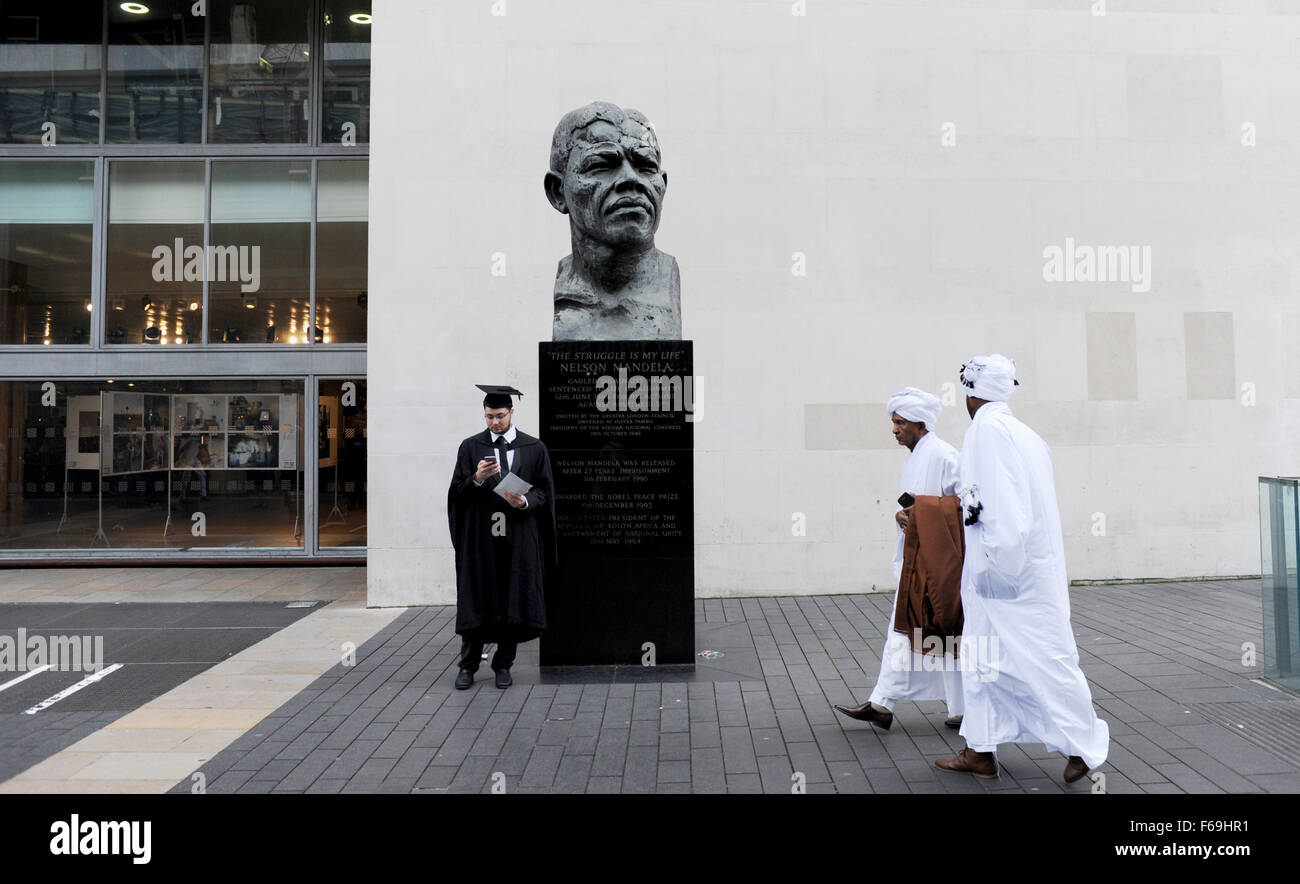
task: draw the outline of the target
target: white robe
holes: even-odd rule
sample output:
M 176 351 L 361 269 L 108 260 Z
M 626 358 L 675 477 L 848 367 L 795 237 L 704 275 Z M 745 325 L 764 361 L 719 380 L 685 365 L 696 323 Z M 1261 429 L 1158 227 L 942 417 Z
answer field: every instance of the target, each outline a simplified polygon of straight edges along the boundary
M 938 658 L 913 652 L 909 637 L 893 630 L 899 593 L 896 587 L 893 610 L 886 631 L 886 642 L 882 651 L 880 672 L 869 701 L 892 710 L 898 700 L 946 699 L 949 715 L 962 715 L 963 692 L 958 664 L 950 655 Z M 956 494 L 959 479 L 958 456 L 955 448 L 928 431 L 918 442 L 904 462 L 899 490 L 917 496 L 947 496 Z M 903 564 L 904 532 L 899 527 L 893 566 L 895 583 L 900 579 Z
M 1071 623 L 1063 544 L 1050 450 L 1039 436 L 1013 416 L 1005 401 L 983 404 L 966 433 L 961 456 L 961 483 L 965 505 L 983 504 L 978 523 L 965 529 L 966 550 L 962 578 L 964 623 L 961 650 L 966 713 L 960 732 L 974 751 L 993 751 L 1000 742 L 1042 743 L 1054 751 L 1081 756 L 1090 769 L 1098 767 L 1108 755 L 1109 729 L 1096 715 L 1088 685 L 1081 670 Z

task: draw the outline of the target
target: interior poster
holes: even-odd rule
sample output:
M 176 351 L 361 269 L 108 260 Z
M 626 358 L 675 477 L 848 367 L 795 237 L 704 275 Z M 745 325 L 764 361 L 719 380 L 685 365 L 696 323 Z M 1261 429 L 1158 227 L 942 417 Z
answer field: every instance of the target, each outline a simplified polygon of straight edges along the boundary
M 298 466 L 297 462 L 299 413 L 299 403 L 297 394 L 279 395 L 279 430 L 280 434 L 279 447 L 279 465 L 281 469 L 296 470 Z
M 67 468 L 81 470 L 100 470 L 101 435 L 100 430 L 100 399 L 98 395 L 68 397 L 67 422 L 65 435 Z
M 339 438 L 340 408 L 338 397 L 320 396 L 318 408 L 318 466 L 322 468 L 333 466 L 337 463 Z
M 228 403 L 226 395 L 202 395 L 179 394 L 171 396 L 171 469 L 190 471 L 224 470 L 226 466 L 226 435 L 228 416 Z
M 167 395 L 113 392 L 101 393 L 102 413 L 100 432 L 101 475 L 116 475 L 163 471 L 169 468 L 167 429 L 170 403 Z

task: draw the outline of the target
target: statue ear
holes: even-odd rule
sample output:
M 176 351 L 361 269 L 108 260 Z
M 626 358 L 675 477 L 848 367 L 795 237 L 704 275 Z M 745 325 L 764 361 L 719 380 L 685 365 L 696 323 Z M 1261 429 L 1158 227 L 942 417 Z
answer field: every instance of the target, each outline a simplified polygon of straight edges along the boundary
M 563 193 L 563 182 L 561 176 L 552 171 L 547 171 L 544 180 L 544 189 L 547 197 L 552 206 L 561 213 L 568 214 L 568 212 Z
M 660 172 L 661 178 L 662 176 L 665 192 L 667 186 L 668 180 L 668 176 L 666 171 L 661 169 Z

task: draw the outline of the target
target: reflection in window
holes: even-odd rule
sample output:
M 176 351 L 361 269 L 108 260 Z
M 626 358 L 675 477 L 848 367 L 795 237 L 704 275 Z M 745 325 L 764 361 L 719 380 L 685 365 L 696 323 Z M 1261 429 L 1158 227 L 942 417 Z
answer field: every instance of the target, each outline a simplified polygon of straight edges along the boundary
M 323 343 L 365 342 L 367 308 L 368 160 L 321 160 L 318 167 L 317 226 L 317 321 Z
M 91 269 L 93 218 L 93 165 L 88 162 L 0 162 L 0 344 L 88 344 L 91 321 Z
M 319 381 L 318 416 L 318 514 L 320 547 L 365 547 L 367 518 L 366 458 L 367 432 L 366 381 L 359 379 L 354 381 L 324 380 Z
M 209 342 L 214 343 L 308 343 L 311 336 L 309 287 L 311 187 L 309 160 L 282 161 L 219 161 L 212 163 L 211 232 L 215 269 L 209 284 Z
M 9 0 L 0 6 L 0 142 L 52 144 L 98 142 L 100 123 L 100 78 L 103 5 L 99 0 Z
M 106 284 L 104 328 L 106 343 L 171 345 L 200 343 L 202 333 L 202 312 L 204 184 L 204 163 L 193 161 L 117 161 L 110 164 Z
M 370 60 L 371 2 L 354 0 L 326 0 L 324 36 L 324 87 L 322 105 L 322 143 L 349 144 L 369 142 L 370 96 Z
M 211 21 L 210 73 L 208 138 L 211 143 L 269 143 L 306 142 L 308 133 L 310 78 L 309 14 L 312 0 L 210 0 L 208 5 Z
M 146 4 L 125 4 L 137 11 L 129 12 L 117 3 L 108 3 L 108 84 L 106 140 L 111 143 L 128 142 L 177 143 L 198 142 L 201 136 L 204 17 L 193 13 L 194 0 L 151 0 Z
M 302 547 L 302 470 L 303 382 L 299 380 L 117 380 L 57 382 L 55 405 L 49 405 L 40 381 L 0 382 L 0 436 L 19 441 L 0 452 L 0 550 L 83 549 L 200 549 L 240 547 Z

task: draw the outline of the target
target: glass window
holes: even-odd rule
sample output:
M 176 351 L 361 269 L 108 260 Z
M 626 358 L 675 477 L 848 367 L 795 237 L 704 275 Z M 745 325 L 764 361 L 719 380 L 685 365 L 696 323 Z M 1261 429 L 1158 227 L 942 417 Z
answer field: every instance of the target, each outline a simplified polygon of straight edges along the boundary
M 0 9 L 0 142 L 49 144 L 99 142 L 100 121 L 100 80 L 103 4 L 97 0 L 7 0 Z
M 88 344 L 90 325 L 94 171 L 91 162 L 0 162 L 0 344 Z
M 354 0 L 326 0 L 323 57 L 324 79 L 322 107 L 322 143 L 349 144 L 369 142 L 370 98 L 370 57 L 371 3 Z
M 175 143 L 198 142 L 201 136 L 204 17 L 193 15 L 194 0 L 150 0 L 146 3 L 108 3 L 108 83 L 106 141 L 115 143 L 158 142 Z
M 367 466 L 366 456 L 367 434 L 366 381 L 358 380 L 320 380 L 319 385 L 318 416 L 318 514 L 320 547 L 365 547 L 367 542 L 366 488 Z
M 19 441 L 0 450 L 0 551 L 97 548 L 188 550 L 261 547 L 301 548 L 303 544 L 301 450 L 304 383 L 300 380 L 133 380 L 57 382 L 55 405 L 48 405 L 40 381 L 0 381 L 0 437 Z
M 310 94 L 309 19 L 312 0 L 210 0 L 211 30 L 208 141 L 214 143 L 278 143 L 307 141 Z
M 311 334 L 309 289 L 311 188 L 310 160 L 283 161 L 219 161 L 212 164 L 211 231 L 215 270 L 209 283 L 210 343 L 307 343 Z
M 317 322 L 323 343 L 366 342 L 368 232 L 368 160 L 321 160 L 318 167 L 317 226 Z
M 107 344 L 148 344 L 169 345 L 201 343 L 202 330 L 202 283 L 205 266 L 203 243 L 204 192 L 204 167 L 202 161 L 118 161 L 110 164 L 106 283 L 105 336 Z M 213 271 L 229 272 L 224 263 Z

